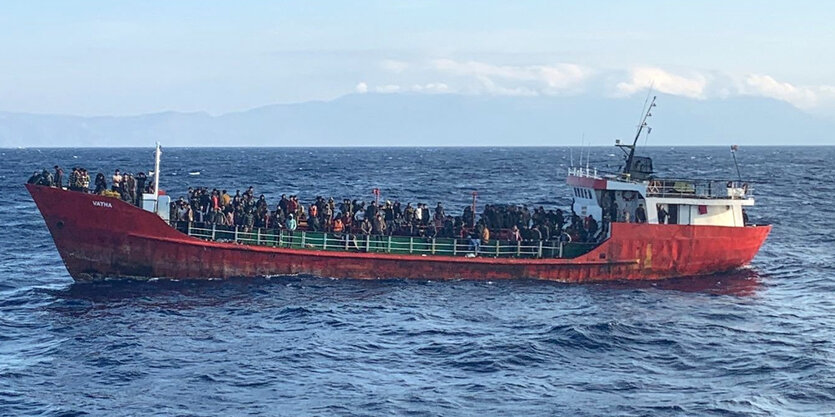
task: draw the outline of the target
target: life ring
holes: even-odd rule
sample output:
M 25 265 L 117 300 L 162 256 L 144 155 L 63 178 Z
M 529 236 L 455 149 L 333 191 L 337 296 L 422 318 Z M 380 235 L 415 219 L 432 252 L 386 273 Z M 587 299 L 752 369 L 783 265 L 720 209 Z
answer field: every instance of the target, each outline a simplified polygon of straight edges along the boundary
M 637 197 L 637 193 L 634 191 L 623 191 L 622 196 L 623 200 L 627 201 L 631 201 L 635 199 Z

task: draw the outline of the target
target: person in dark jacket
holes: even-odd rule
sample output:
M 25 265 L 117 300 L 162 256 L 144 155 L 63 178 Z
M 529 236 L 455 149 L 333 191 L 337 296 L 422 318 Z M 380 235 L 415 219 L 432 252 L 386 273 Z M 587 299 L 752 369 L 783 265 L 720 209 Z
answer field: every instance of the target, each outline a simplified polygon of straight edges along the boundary
M 38 184 L 40 180 L 40 175 L 38 171 L 36 169 L 30 178 L 27 180 L 27 184 Z
M 663 206 L 664 205 L 658 204 L 657 206 L 658 224 L 665 224 L 668 216 L 668 213 Z
M 94 194 L 102 194 L 107 188 L 106 180 L 104 174 L 100 172 L 96 175 L 94 182 L 95 186 Z
M 638 223 L 646 223 L 647 219 L 646 216 L 646 212 L 643 206 L 643 204 L 639 204 L 637 209 L 635 211 L 635 222 Z

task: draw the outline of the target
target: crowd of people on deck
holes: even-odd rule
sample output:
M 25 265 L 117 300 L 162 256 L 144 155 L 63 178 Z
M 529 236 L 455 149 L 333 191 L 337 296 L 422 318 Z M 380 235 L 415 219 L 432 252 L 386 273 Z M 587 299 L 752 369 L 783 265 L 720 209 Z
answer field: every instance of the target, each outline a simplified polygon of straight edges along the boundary
M 111 186 L 108 190 L 106 176 L 99 171 L 94 180 L 94 189 L 90 191 L 90 176 L 88 170 L 82 167 L 73 167 L 65 183 L 65 172 L 58 164 L 54 168 L 54 174 L 45 168 L 32 174 L 26 183 L 62 188 L 66 185 L 67 190 L 111 196 L 138 206 L 141 205 L 141 193 L 153 193 L 153 184 L 143 171 L 135 175 L 131 173 L 121 173 L 119 169 L 115 170 L 111 180 Z
M 594 242 L 601 239 L 602 233 L 597 221 L 591 215 L 584 218 L 572 212 L 567 217 L 561 209 L 547 210 L 541 206 L 534 208 L 516 205 L 486 205 L 478 217 L 473 215 L 473 206 L 466 206 L 461 215 L 448 214 L 443 203 L 439 202 L 432 206 L 425 203 L 407 203 L 374 200 L 367 203 L 356 199 L 337 199 L 318 196 L 308 204 L 303 204 L 297 195 L 282 195 L 273 207 L 263 194 L 256 195 L 253 187 L 231 194 L 225 189 L 209 189 L 205 187 L 189 187 L 187 195 L 171 202 L 170 214 L 172 222 L 191 222 L 237 227 L 246 233 L 258 229 L 286 230 L 292 232 L 300 228 L 311 231 L 361 235 L 383 235 L 477 239 L 486 245 L 493 238 L 516 241 L 556 240 L 582 242 Z
M 257 228 L 294 231 L 302 227 L 306 230 L 339 234 L 386 235 L 475 239 L 486 245 L 492 239 L 519 241 L 559 240 L 566 242 L 595 242 L 601 240 L 605 232 L 592 216 L 581 217 L 572 211 L 566 215 L 561 209 L 546 210 L 543 206 L 531 208 L 522 205 L 502 204 L 487 204 L 479 215 L 474 214 L 474 206 L 466 206 L 461 215 L 450 215 L 440 201 L 433 207 L 425 203 L 406 203 L 374 200 L 367 203 L 356 199 L 343 199 L 338 202 L 333 198 L 318 196 L 307 205 L 301 203 L 298 196 L 282 194 L 277 204 L 271 207 L 262 193 L 256 197 L 253 186 L 231 195 L 224 189 L 209 189 L 205 187 L 188 187 L 187 195 L 171 202 L 169 214 L 171 222 L 192 222 L 239 227 L 244 231 L 251 231 Z M 143 171 L 135 175 L 115 170 L 108 189 L 106 176 L 100 172 L 96 174 L 91 192 L 89 171 L 81 167 L 74 167 L 64 183 L 64 170 L 56 165 L 53 173 L 46 169 L 34 172 L 27 183 L 68 189 L 73 191 L 88 192 L 109 196 L 140 206 L 142 193 L 153 193 L 153 182 Z

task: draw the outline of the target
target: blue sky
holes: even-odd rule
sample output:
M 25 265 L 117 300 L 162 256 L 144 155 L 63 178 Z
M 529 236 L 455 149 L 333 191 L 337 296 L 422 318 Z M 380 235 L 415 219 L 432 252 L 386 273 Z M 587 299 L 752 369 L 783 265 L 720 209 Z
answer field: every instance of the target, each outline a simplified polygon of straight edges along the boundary
M 617 97 L 637 95 L 651 82 L 658 91 L 701 99 L 746 95 L 769 97 L 785 101 L 811 113 L 835 118 L 835 24 L 835 2 L 700 1 L 696 2 L 648 1 L 504 1 L 319 1 L 61 1 L 4 1 L 0 7 L 0 110 L 84 115 L 131 114 L 171 110 L 222 113 L 268 104 L 331 99 L 350 93 L 383 93 L 499 95 L 561 95 L 594 94 Z

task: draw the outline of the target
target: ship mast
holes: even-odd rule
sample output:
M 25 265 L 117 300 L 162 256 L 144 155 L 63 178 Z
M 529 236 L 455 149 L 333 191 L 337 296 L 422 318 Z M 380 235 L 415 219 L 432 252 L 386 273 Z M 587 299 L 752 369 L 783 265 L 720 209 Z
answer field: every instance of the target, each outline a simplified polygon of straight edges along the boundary
M 158 205 L 159 189 L 160 166 L 161 152 L 160 144 L 158 141 L 156 144 L 155 157 L 154 180 L 154 212 L 157 213 L 159 212 L 159 203 Z
M 647 126 L 647 119 L 652 116 L 651 111 L 656 105 L 655 103 L 657 96 L 653 96 L 651 101 L 642 116 L 641 121 L 638 126 L 637 131 L 632 144 L 630 145 L 626 144 L 622 144 L 617 140 L 616 145 L 627 154 L 626 163 L 623 169 L 623 174 L 631 174 L 633 168 L 634 156 L 637 143 L 645 127 L 649 130 L 652 129 Z M 625 149 L 629 149 L 628 154 Z

